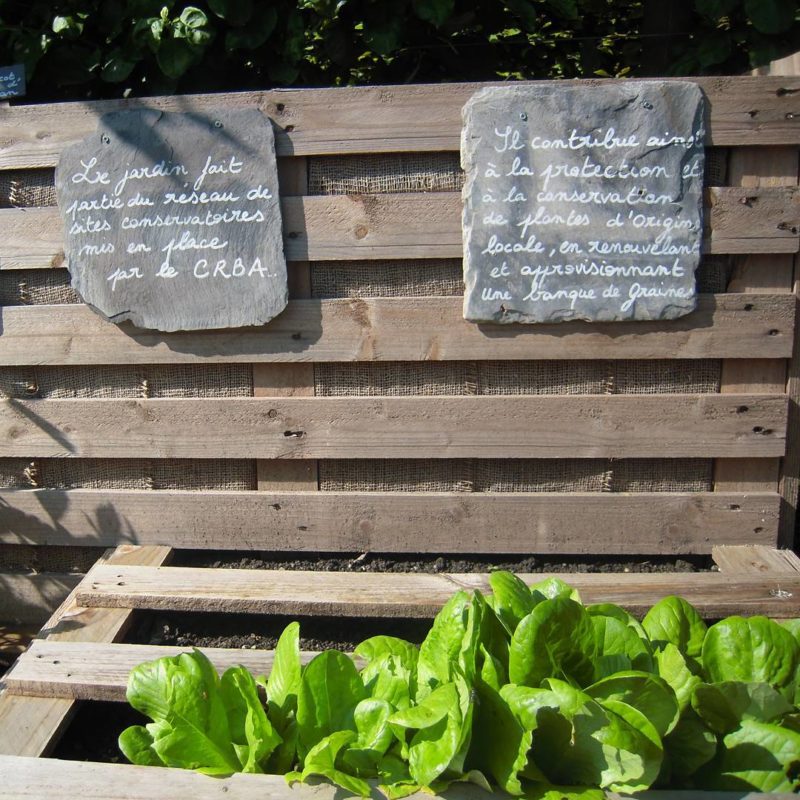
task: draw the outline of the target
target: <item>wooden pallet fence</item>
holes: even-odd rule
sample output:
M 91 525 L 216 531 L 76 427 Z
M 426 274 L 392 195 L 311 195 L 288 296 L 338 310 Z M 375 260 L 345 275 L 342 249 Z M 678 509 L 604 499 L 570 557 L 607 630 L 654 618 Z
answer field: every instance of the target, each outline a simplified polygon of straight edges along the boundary
M 277 90 L 262 92 L 155 98 L 140 100 L 68 103 L 55 106 L 25 106 L 3 109 L 0 119 L 6 138 L 0 154 L 0 169 L 54 167 L 62 150 L 94 131 L 97 117 L 103 113 L 145 107 L 176 111 L 192 110 L 202 112 L 219 108 L 258 108 L 272 119 L 276 128 L 276 148 L 279 156 L 303 156 L 379 152 L 436 152 L 459 149 L 462 105 L 483 83 L 449 84 L 307 90 Z M 777 77 L 695 77 L 709 103 L 707 144 L 717 146 L 767 146 L 800 144 L 795 78 Z M 602 81 L 585 81 L 585 85 L 599 85 Z
M 728 174 L 706 189 L 705 258 L 730 257 L 730 281 L 699 297 L 697 311 L 678 320 L 627 324 L 475 325 L 464 321 L 459 296 L 377 296 L 315 297 L 312 277 L 357 263 L 366 276 L 392 265 L 413 263 L 418 282 L 462 253 L 459 191 L 314 195 L 310 175 L 323 160 L 425 154 L 453 166 L 460 140 L 461 108 L 478 84 L 301 90 L 1 108 L 0 170 L 52 169 L 64 149 L 94 130 L 100 113 L 142 107 L 203 112 L 213 108 L 259 108 L 272 119 L 276 131 L 291 297 L 288 309 L 264 328 L 165 334 L 106 322 L 84 305 L 17 305 L 0 309 L 0 369 L 52 369 L 69 376 L 86 367 L 138 368 L 177 365 L 202 371 L 224 363 L 251 367 L 253 398 L 98 399 L 83 385 L 74 399 L 11 398 L 0 402 L 0 455 L 17 460 L 62 459 L 69 466 L 90 460 L 247 460 L 253 467 L 252 491 L 49 488 L 0 488 L 1 544 L 112 546 L 124 542 L 185 548 L 261 549 L 287 551 L 641 555 L 709 554 L 716 545 L 785 544 L 794 519 L 797 464 L 786 446 L 796 382 L 787 384 L 787 369 L 798 351 L 793 262 L 800 247 L 800 191 L 797 186 L 800 119 L 796 79 L 780 77 L 698 78 L 709 102 L 706 143 Z M 412 361 L 412 367 L 501 361 L 512 374 L 520 361 L 674 361 L 720 361 L 720 392 L 599 394 L 340 397 L 314 396 L 322 364 L 387 365 Z M 715 466 L 702 490 L 624 492 L 485 492 L 317 491 L 324 465 L 333 459 L 360 460 L 609 459 L 697 459 Z M 10 282 L 64 277 L 62 224 L 56 208 L 0 208 L 0 275 Z
M 285 253 L 288 261 L 333 261 L 363 259 L 433 259 L 460 258 L 462 253 L 461 218 L 461 198 L 456 192 L 445 193 L 287 197 L 282 202 Z M 711 254 L 794 253 L 798 251 L 797 231 L 800 227 L 800 195 L 794 188 L 748 189 L 715 187 L 706 191 L 706 214 L 709 231 L 704 240 L 704 252 Z M 0 269 L 50 268 L 64 263 L 62 220 L 56 208 L 0 209 Z

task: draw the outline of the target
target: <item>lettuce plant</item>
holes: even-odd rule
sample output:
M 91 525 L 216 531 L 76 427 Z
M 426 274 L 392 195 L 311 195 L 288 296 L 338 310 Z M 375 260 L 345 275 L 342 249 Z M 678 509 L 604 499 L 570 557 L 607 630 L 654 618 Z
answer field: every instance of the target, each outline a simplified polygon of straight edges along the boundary
M 142 664 L 130 674 L 127 700 L 153 722 L 125 730 L 119 738 L 122 751 L 132 763 L 188 768 L 212 775 L 241 772 L 282 774 L 291 782 L 323 777 L 356 796 L 369 796 L 372 782 L 391 800 L 422 790 L 440 792 L 455 781 L 470 781 L 484 788 L 532 798 L 601 796 L 600 790 L 631 793 L 653 788 L 783 792 L 800 790 L 800 622 L 734 616 L 708 627 L 694 608 L 683 599 L 668 596 L 650 609 L 641 623 L 616 604 L 583 605 L 576 591 L 556 578 L 529 587 L 508 571 L 490 575 L 491 594 L 456 592 L 439 613 L 420 647 L 392 636 L 375 636 L 357 645 L 354 656 L 326 650 L 301 667 L 298 622 L 291 623 L 280 637 L 270 676 L 253 678 L 243 667 L 231 667 L 220 677 L 199 650 Z

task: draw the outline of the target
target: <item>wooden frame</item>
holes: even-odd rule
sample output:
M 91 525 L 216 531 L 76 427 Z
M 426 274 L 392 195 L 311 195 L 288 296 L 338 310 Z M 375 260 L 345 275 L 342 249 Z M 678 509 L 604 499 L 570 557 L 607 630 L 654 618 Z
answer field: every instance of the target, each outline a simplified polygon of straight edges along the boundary
M 300 787 L 290 790 L 278 776 L 236 776 L 222 781 L 177 770 L 43 760 L 63 733 L 78 700 L 123 702 L 128 671 L 139 662 L 186 650 L 182 648 L 117 643 L 134 608 L 333 616 L 432 616 L 456 588 L 486 588 L 486 575 L 315 573 L 313 583 L 303 573 L 238 570 L 192 569 L 160 566 L 170 557 L 167 548 L 125 546 L 107 554 L 86 576 L 28 650 L 3 679 L 0 697 L 0 767 L 4 768 L 4 790 L 18 797 L 41 797 L 57 786 L 60 793 L 121 798 L 170 797 L 190 792 L 193 797 L 249 798 L 266 794 L 275 798 L 334 796 L 334 788 Z M 788 617 L 800 615 L 800 558 L 764 546 L 718 547 L 714 553 L 719 573 L 640 575 L 566 575 L 588 602 L 615 601 L 640 614 L 660 597 L 677 592 L 690 599 L 704 615 L 714 617 L 733 612 Z M 273 655 L 268 651 L 203 649 L 219 669 L 239 662 L 257 673 L 268 670 Z M 679 799 L 682 793 L 653 792 L 646 795 L 657 800 Z M 741 792 L 714 798 L 742 798 Z M 542 576 L 526 576 L 532 582 Z

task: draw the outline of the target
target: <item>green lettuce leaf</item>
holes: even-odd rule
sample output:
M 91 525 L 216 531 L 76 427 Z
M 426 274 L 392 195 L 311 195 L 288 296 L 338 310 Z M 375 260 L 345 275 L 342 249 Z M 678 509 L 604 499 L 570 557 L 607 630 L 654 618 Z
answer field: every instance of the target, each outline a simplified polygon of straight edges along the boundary
M 689 706 L 694 688 L 703 681 L 692 671 L 686 658 L 675 644 L 668 643 L 655 653 L 656 664 L 659 676 L 670 686 L 675 694 L 681 712 Z
M 641 791 L 649 787 L 658 775 L 663 757 L 657 734 L 644 716 L 631 707 L 607 709 L 583 692 L 560 680 L 548 679 L 544 689 L 511 685 L 504 686 L 500 693 L 524 728 L 533 731 L 531 756 L 537 768 L 553 784 L 582 785 L 625 792 Z M 615 701 L 609 701 L 610 706 L 615 707 Z
M 492 776 L 502 790 L 512 795 L 522 795 L 524 791 L 519 775 L 527 763 L 527 755 L 532 743 L 532 732 L 524 728 L 513 714 L 509 706 L 496 688 L 480 680 L 477 686 L 478 700 L 474 721 L 474 730 L 470 761 L 483 772 Z
M 705 724 L 714 732 L 723 735 L 733 732 L 746 719 L 768 722 L 779 721 L 783 716 L 792 712 L 794 708 L 777 690 L 765 683 L 749 683 L 733 681 L 711 684 L 701 684 L 696 686 L 692 698 L 692 707 Z
M 748 618 L 733 616 L 714 624 L 709 630 L 703 645 L 702 654 L 704 666 L 710 682 L 736 681 L 749 683 L 765 681 L 791 701 L 794 700 L 800 656 L 800 648 L 790 632 L 772 620 L 759 616 Z
M 690 707 L 682 714 L 676 726 L 663 740 L 665 755 L 672 781 L 678 787 L 684 783 L 700 768 L 714 758 L 717 750 L 717 738 L 694 712 Z
M 649 673 L 632 671 L 618 673 L 595 683 L 585 689 L 586 694 L 604 705 L 609 700 L 624 702 L 646 715 L 655 728 L 659 737 L 665 736 L 677 723 L 679 716 L 678 702 L 674 692 L 666 681 Z
M 367 692 L 352 659 L 337 650 L 329 650 L 321 653 L 309 662 L 303 670 L 297 709 L 298 749 L 302 758 L 323 739 L 337 732 L 349 730 L 355 732 L 354 711 L 359 702 L 367 697 Z
M 510 635 L 513 633 L 520 621 L 532 611 L 535 603 L 530 590 L 524 582 L 511 572 L 503 571 L 495 571 L 489 575 L 489 581 L 494 597 L 493 608 L 496 614 Z
M 363 797 L 369 797 L 371 793 L 370 785 L 364 780 L 351 775 L 336 766 L 337 757 L 342 748 L 349 744 L 357 738 L 355 732 L 347 730 L 335 732 L 324 737 L 311 748 L 305 758 L 302 772 L 289 773 L 285 776 L 288 783 L 292 783 L 296 781 L 305 781 L 312 776 L 322 776 L 355 795 Z
M 263 773 L 266 761 L 278 745 L 283 741 L 270 722 L 258 696 L 258 690 L 254 678 L 244 667 L 234 666 L 225 671 L 220 680 L 220 693 L 226 710 L 232 743 L 241 764 L 241 771 L 248 773 Z
M 468 618 L 473 605 L 473 598 L 464 591 L 459 591 L 454 594 L 437 615 L 427 636 L 420 646 L 417 667 L 417 698 L 421 700 L 441 685 L 448 683 L 451 679 L 453 665 L 457 663 L 463 647 L 468 625 Z
M 509 651 L 509 679 L 512 683 L 536 688 L 548 677 L 566 678 L 582 685 L 591 684 L 594 674 L 594 666 L 598 652 L 595 630 L 590 617 L 583 606 L 571 599 L 559 597 L 541 601 L 526 618 L 520 622 L 513 635 Z
M 242 764 L 234 748 L 226 710 L 220 690 L 220 680 L 213 666 L 199 650 L 172 657 L 167 657 L 139 665 L 130 673 L 127 690 L 128 702 L 137 710 L 153 719 L 156 724 L 147 726 L 147 730 L 152 737 L 152 743 L 145 747 L 146 737 L 140 732 L 123 734 L 123 744 L 132 756 L 150 759 L 149 750 L 165 765 L 196 770 L 208 774 L 228 774 L 242 770 Z
M 669 643 L 674 644 L 684 656 L 693 661 L 700 659 L 707 626 L 694 607 L 684 599 L 674 596 L 668 596 L 656 603 L 647 613 L 642 621 L 642 625 L 650 640 L 658 649 Z
M 800 788 L 800 733 L 772 724 L 746 718 L 738 729 L 725 736 L 723 740 L 724 747 L 719 756 L 697 775 L 700 788 L 726 791 L 795 792 Z

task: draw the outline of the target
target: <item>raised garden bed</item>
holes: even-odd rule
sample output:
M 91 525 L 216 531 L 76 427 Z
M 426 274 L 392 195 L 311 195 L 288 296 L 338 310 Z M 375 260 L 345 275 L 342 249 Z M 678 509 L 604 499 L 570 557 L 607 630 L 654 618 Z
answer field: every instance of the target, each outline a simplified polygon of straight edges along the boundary
M 113 739 L 123 727 L 137 720 L 129 710 L 117 716 L 107 703 L 123 703 L 129 670 L 143 661 L 184 651 L 186 647 L 124 643 L 125 632 L 135 626 L 135 609 L 162 613 L 187 610 L 201 618 L 205 613 L 248 615 L 255 621 L 264 612 L 305 619 L 314 615 L 318 625 L 366 617 L 391 626 L 399 616 L 425 624 L 457 587 L 486 587 L 486 574 L 390 575 L 284 572 L 160 566 L 170 558 L 169 549 L 125 547 L 118 549 L 93 568 L 3 681 L 4 692 L 0 698 L 0 752 L 25 754 L 29 759 L 0 758 L 3 766 L 14 770 L 14 791 L 35 796 L 54 782 L 86 781 L 83 796 L 102 790 L 92 782 L 106 780 L 126 784 L 142 771 L 141 786 L 162 780 L 152 797 L 171 796 L 182 786 L 202 797 L 224 791 L 226 797 L 245 798 L 260 785 L 262 791 L 288 795 L 290 790 L 274 775 L 223 780 L 178 774 L 117 764 L 77 766 L 62 758 L 114 760 Z M 715 618 L 732 613 L 765 614 L 777 618 L 800 616 L 800 561 L 789 553 L 756 547 L 734 547 L 715 550 L 718 571 L 698 573 L 570 575 L 586 601 L 613 600 L 638 613 L 664 595 L 678 593 L 690 599 L 705 617 Z M 202 648 L 219 669 L 239 662 L 257 673 L 269 671 L 271 652 L 245 646 L 232 649 Z M 86 728 L 100 721 L 102 730 L 93 753 L 86 745 Z M 85 705 L 78 717 L 73 741 L 69 723 L 81 700 Z M 290 793 L 320 792 L 328 789 L 301 787 Z M 35 757 L 54 753 L 58 758 L 40 762 Z M 119 797 L 138 797 L 139 788 Z M 459 797 L 473 790 L 458 789 Z

